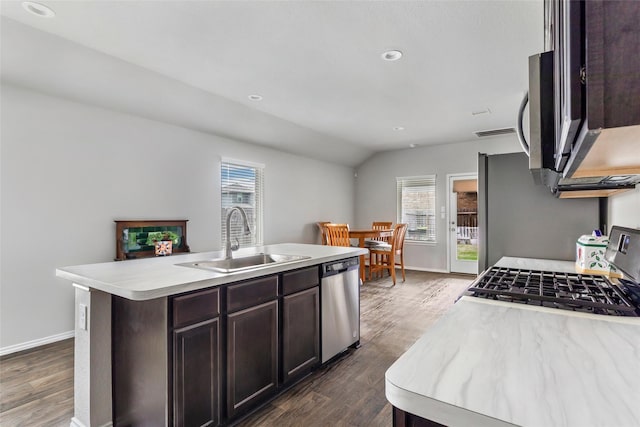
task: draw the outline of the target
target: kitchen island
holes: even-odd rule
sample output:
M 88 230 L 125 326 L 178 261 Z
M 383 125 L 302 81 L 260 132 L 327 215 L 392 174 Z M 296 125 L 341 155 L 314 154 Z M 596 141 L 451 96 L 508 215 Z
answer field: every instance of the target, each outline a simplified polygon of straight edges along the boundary
M 640 318 L 603 316 L 463 296 L 453 307 L 389 368 L 386 374 L 386 397 L 393 406 L 398 426 L 415 416 L 431 421 L 433 426 L 514 426 L 539 427 L 554 426 L 606 426 L 629 427 L 640 426 Z M 502 258 L 498 266 L 574 272 L 576 266 L 572 262 Z
M 216 425 L 241 416 L 277 391 L 285 388 L 318 363 L 318 273 L 320 264 L 362 255 L 365 249 L 298 244 L 279 244 L 261 247 L 241 249 L 233 257 L 242 257 L 260 253 L 299 256 L 305 259 L 227 274 L 179 265 L 223 257 L 222 251 L 58 268 L 57 275 L 73 282 L 76 294 L 74 393 L 74 416 L 71 426 L 138 425 L 188 425 L 211 419 L 208 425 Z M 247 365 L 260 369 L 251 374 Z M 256 345 L 262 353 L 246 348 Z M 220 403 L 227 396 L 229 404 Z

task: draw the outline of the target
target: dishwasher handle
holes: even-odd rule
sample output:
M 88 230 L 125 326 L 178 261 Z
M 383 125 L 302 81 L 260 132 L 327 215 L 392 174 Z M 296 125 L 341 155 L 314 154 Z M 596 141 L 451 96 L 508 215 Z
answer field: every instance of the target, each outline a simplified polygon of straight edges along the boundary
M 356 257 L 329 263 L 322 264 L 322 277 L 325 277 L 343 273 L 349 270 L 354 269 L 359 267 L 359 258 Z

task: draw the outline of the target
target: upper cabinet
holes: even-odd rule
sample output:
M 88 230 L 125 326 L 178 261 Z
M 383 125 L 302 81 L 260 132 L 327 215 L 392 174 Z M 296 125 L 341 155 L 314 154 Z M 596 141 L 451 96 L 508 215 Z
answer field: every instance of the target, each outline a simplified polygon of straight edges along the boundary
M 631 188 L 640 178 L 640 1 L 589 0 L 585 1 L 545 0 L 545 46 L 553 51 L 553 67 L 555 142 L 553 167 L 558 174 L 559 180 L 557 189 L 561 197 L 607 196 L 614 193 L 618 188 Z

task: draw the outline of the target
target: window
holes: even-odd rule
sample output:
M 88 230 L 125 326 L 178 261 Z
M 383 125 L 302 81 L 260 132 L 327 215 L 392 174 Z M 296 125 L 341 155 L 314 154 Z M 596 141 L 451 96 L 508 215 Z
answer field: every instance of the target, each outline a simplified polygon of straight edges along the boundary
M 234 213 L 231 218 L 230 227 L 232 242 L 237 238 L 242 247 L 259 246 L 263 244 L 263 188 L 264 166 L 236 160 L 222 159 L 221 166 L 221 203 L 222 213 L 221 217 L 222 247 L 226 246 L 226 220 L 228 208 L 239 206 L 246 212 L 251 230 L 251 235 L 244 235 L 243 220 L 239 212 Z
M 426 175 L 428 176 L 408 177 L 397 177 L 397 183 L 398 223 L 408 223 L 406 240 L 436 243 L 436 206 L 435 189 L 436 175 Z

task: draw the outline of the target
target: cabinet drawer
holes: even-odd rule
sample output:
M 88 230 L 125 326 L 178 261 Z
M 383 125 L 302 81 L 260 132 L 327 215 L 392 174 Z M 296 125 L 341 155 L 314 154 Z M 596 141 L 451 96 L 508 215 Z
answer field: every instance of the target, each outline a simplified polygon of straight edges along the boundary
M 319 285 L 319 270 L 318 266 L 312 267 L 290 272 L 284 273 L 282 276 L 283 295 L 287 295 L 313 287 Z
M 278 275 L 271 276 L 249 281 L 236 285 L 232 285 L 227 288 L 227 311 L 232 312 L 260 304 L 267 301 L 277 298 Z
M 180 327 L 218 316 L 220 311 L 219 308 L 219 289 L 215 288 L 173 298 L 173 327 Z

